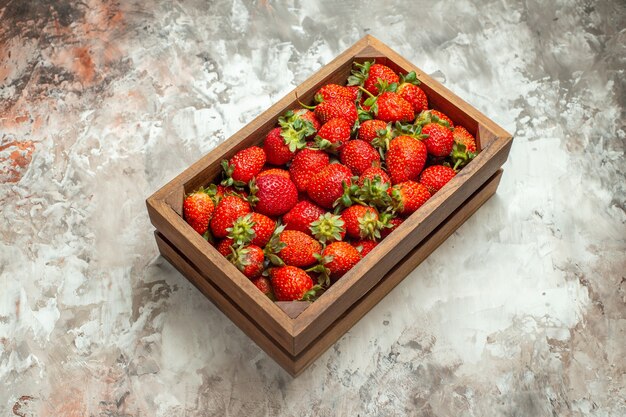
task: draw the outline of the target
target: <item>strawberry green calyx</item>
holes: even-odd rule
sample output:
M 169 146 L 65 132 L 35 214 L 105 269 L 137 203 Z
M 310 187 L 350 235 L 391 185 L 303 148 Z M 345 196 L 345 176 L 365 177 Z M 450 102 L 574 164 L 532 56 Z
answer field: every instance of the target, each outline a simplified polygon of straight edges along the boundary
M 252 216 L 250 213 L 238 218 L 234 223 L 232 227 L 226 229 L 228 233 L 227 237 L 233 239 L 233 244 L 237 246 L 241 246 L 246 244 L 253 240 L 256 236 L 256 232 L 253 228 L 256 223 L 252 220 Z
M 285 230 L 285 225 L 279 224 L 276 228 L 269 241 L 263 250 L 266 257 L 272 265 L 277 266 L 284 266 L 285 264 L 278 254 L 282 249 L 286 247 L 286 243 L 282 242 L 280 239 L 280 234 Z
M 294 152 L 299 149 L 303 149 L 306 145 L 306 138 L 316 133 L 316 129 L 309 120 L 303 119 L 301 111 L 295 111 L 289 110 L 277 120 L 281 128 L 281 135 L 288 146 L 290 151 Z
M 412 84 L 418 86 L 422 83 L 417 79 L 417 77 L 415 71 L 412 71 L 406 74 L 400 74 L 400 85 L 405 84 Z
M 424 110 L 419 114 L 415 120 L 414 125 L 422 127 L 423 126 L 430 123 L 436 123 L 448 128 L 448 129 L 453 130 L 453 128 L 446 119 L 444 120 L 434 114 L 429 110 Z
M 366 61 L 362 64 L 355 62 L 353 64 L 355 68 L 351 71 L 351 75 L 348 78 L 348 85 L 350 86 L 354 85 L 363 86 L 365 82 L 369 76 L 370 68 L 375 62 L 375 60 L 371 61 Z
M 224 178 L 221 183 L 221 185 L 226 186 L 233 186 L 239 188 L 243 188 L 246 184 L 245 182 L 234 180 L 232 176 L 235 167 L 226 160 L 222 160 L 221 165 L 223 169 Z
M 394 136 L 394 132 L 392 128 L 391 129 L 391 124 L 387 124 L 387 128 L 383 129 L 377 131 L 377 137 L 373 139 L 371 143 L 379 152 L 381 156 L 381 160 L 384 160 L 384 157 L 389 148 L 389 144 L 391 140 L 392 140 Z
M 339 215 L 337 215 L 330 213 L 325 213 L 318 218 L 318 219 L 311 223 L 310 229 L 313 235 L 320 243 L 325 244 L 342 240 L 344 231 L 344 222 Z
M 318 285 L 325 287 L 330 286 L 330 275 L 331 271 L 325 265 L 333 261 L 334 256 L 330 255 L 324 256 L 318 253 L 319 254 L 313 254 L 318 262 L 318 264 L 306 270 L 306 272 L 313 272 L 319 274 L 318 281 Z
M 353 181 L 351 181 L 351 185 L 348 185 L 344 180 L 342 183 L 343 191 L 343 195 L 336 200 L 333 204 L 335 214 L 337 214 L 342 210 L 355 204 L 366 205 L 358 199 L 359 186 L 356 183 L 359 177 L 353 177 Z
M 404 207 L 402 195 L 401 191 L 397 188 L 393 187 L 391 194 L 391 206 L 390 206 L 393 210 L 396 213 L 404 211 Z
M 358 220 L 359 224 L 360 237 L 363 239 L 368 239 L 372 240 L 381 239 L 380 231 L 383 227 L 376 213 L 371 211 L 368 211 Z
M 378 78 L 377 81 L 376 86 L 379 90 L 379 94 L 381 94 L 384 92 L 396 92 L 398 88 L 398 83 L 392 82 L 391 84 L 387 81 L 380 78 Z
M 301 300 L 304 301 L 314 301 L 322 295 L 325 290 L 323 286 L 319 284 L 318 284 L 316 285 L 315 285 L 309 290 L 304 294 Z
M 247 256 L 249 252 L 249 249 L 240 247 L 231 246 L 231 253 L 226 258 L 242 272 L 246 266 L 251 265 Z
M 476 155 L 476 153 L 468 152 L 466 146 L 459 143 L 455 143 L 451 155 L 450 154 L 453 165 L 452 169 L 453 168 L 455 171 L 468 164 Z
M 396 218 L 398 216 L 394 213 L 393 209 L 389 210 L 389 208 L 387 211 L 380 213 L 379 218 L 380 226 L 381 224 L 381 229 L 392 228 L 394 227 L 394 224 L 390 221 Z
M 420 140 L 428 138 L 428 135 L 422 133 L 422 125 L 406 123 L 396 122 L 393 129 L 394 132 L 393 137 L 400 136 L 409 136 L 414 138 Z
M 376 207 L 383 210 L 391 204 L 391 198 L 388 193 L 388 190 L 391 184 L 384 182 L 380 176 L 377 176 L 372 179 L 365 178 L 362 185 L 357 192 L 357 198 L 368 205 Z

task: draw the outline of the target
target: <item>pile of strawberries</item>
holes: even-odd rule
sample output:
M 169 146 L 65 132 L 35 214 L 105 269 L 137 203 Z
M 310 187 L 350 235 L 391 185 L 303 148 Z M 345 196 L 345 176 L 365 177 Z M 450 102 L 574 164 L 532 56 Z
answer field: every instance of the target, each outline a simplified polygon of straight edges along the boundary
M 313 300 L 347 272 L 453 177 L 476 153 L 476 139 L 464 128 L 455 124 L 444 114 L 428 107 L 428 98 L 420 87 L 415 73 L 397 74 L 389 67 L 371 62 L 356 63 L 346 86 L 334 84 L 323 85 L 314 97 L 318 104 L 286 112 L 266 137 L 262 147 L 253 146 L 239 151 L 228 161 L 223 161 L 223 181 L 189 194 L 184 201 L 184 216 L 187 222 L 210 242 L 266 295 L 277 301 Z

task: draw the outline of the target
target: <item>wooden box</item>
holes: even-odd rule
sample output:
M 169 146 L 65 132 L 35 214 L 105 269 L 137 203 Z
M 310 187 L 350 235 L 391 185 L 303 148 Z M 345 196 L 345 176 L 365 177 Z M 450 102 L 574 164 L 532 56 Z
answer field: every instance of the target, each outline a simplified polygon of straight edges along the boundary
M 148 198 L 147 204 L 160 252 L 262 348 L 292 375 L 297 375 L 339 338 L 426 257 L 496 191 L 501 174 L 500 168 L 507 158 L 512 142 L 511 135 L 375 38 L 367 35 L 246 126 Z M 277 118 L 286 111 L 297 107 L 298 101 L 312 103 L 315 92 L 323 85 L 329 83 L 344 83 L 355 61 L 372 60 L 403 72 L 415 71 L 431 107 L 444 112 L 457 124 L 464 126 L 476 136 L 479 154 L 444 187 L 413 214 L 315 302 L 274 303 L 266 297 L 242 274 L 186 223 L 182 216 L 182 205 L 185 194 L 212 182 L 221 172 L 220 160 L 229 158 L 242 148 L 261 144 L 268 132 L 275 126 Z

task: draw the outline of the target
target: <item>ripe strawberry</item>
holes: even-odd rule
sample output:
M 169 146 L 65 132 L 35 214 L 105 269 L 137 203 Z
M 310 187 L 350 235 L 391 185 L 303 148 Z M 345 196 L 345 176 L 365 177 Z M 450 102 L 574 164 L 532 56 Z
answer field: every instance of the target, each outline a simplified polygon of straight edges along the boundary
M 302 269 L 292 266 L 283 266 L 270 268 L 269 273 L 274 294 L 277 301 L 290 301 L 301 300 L 309 290 L 313 289 L 313 282 L 310 276 Z
M 346 234 L 344 226 L 344 222 L 341 217 L 341 216 L 330 213 L 324 213 L 311 223 L 311 231 L 315 239 L 316 239 L 323 244 L 330 243 L 330 242 L 343 240 Z
M 334 279 L 340 278 L 361 260 L 361 255 L 358 250 L 348 243 L 340 241 L 341 242 L 334 242 L 325 247 L 321 255 L 322 255 L 321 260 L 326 270 L 327 275 Z
M 458 125 L 454 127 L 453 136 L 456 144 L 464 145 L 467 152 L 475 154 L 477 150 L 475 138 L 463 127 Z
M 427 156 L 427 148 L 422 142 L 414 138 L 407 136 L 399 136 L 391 141 L 389 151 L 387 152 L 386 159 L 387 168 L 393 183 L 395 184 L 410 180 L 417 179 L 425 164 Z
M 224 160 L 222 163 L 226 178 L 222 183 L 222 185 L 229 186 L 234 184 L 239 185 L 244 185 L 259 173 L 266 161 L 266 156 L 264 150 L 256 146 L 251 146 L 253 147 L 246 148 L 238 152 L 228 161 Z
M 247 277 L 251 279 L 259 276 L 263 272 L 265 256 L 263 250 L 259 247 L 255 245 L 249 245 L 249 246 L 233 249 L 231 254 L 227 257 L 231 263 L 232 263 Z
M 355 101 L 358 99 L 360 90 L 358 86 L 353 85 L 351 86 L 346 86 L 346 87 L 351 93 L 350 101 Z
M 374 206 L 382 210 L 386 209 L 390 203 L 390 199 L 388 191 L 392 184 L 390 178 L 384 170 L 378 167 L 373 167 L 368 169 L 362 174 L 357 183 L 359 187 L 357 194 L 358 200 L 372 206 Z
M 274 300 L 274 295 L 273 295 L 271 283 L 269 279 L 265 277 L 261 277 L 254 279 L 252 282 L 260 291 L 271 299 Z
M 343 184 L 349 187 L 351 183 L 352 172 L 349 168 L 341 164 L 335 163 L 326 166 L 318 173 L 311 178 L 307 186 L 307 193 L 312 200 L 319 205 L 325 208 L 332 208 L 335 201 L 343 196 L 344 192 Z
M 344 118 L 349 124 L 351 128 L 358 119 L 358 115 L 355 103 L 350 100 L 338 98 L 331 101 L 325 101 L 317 105 L 314 110 L 315 114 L 321 123 L 323 124 L 334 118 Z
M 218 244 L 216 248 L 220 254 L 226 257 L 232 252 L 231 248 L 235 245 L 233 239 L 227 238 L 223 238 Z
M 448 156 L 452 151 L 454 143 L 454 137 L 452 131 L 444 126 L 436 123 L 429 123 L 422 127 L 422 134 L 428 135 L 424 141 L 429 154 L 442 157 Z
M 365 180 L 369 179 L 371 181 L 376 180 L 374 179 L 379 178 L 382 184 L 389 184 L 391 187 L 391 181 L 387 173 L 383 169 L 379 167 L 374 166 L 367 169 L 363 172 L 359 178 L 358 183 L 359 186 L 363 186 L 365 181 Z
M 331 148 L 333 150 L 337 150 L 344 144 L 350 140 L 351 129 L 352 125 L 342 118 L 333 118 L 324 123 L 317 133 L 316 142 L 317 146 L 321 149 Z
M 341 148 L 340 155 L 340 159 L 343 164 L 350 168 L 353 174 L 360 175 L 367 169 L 380 164 L 380 155 L 370 144 L 365 141 L 356 139 L 349 141 Z
M 267 157 L 267 162 L 276 165 L 284 165 L 291 161 L 295 153 L 295 148 L 293 153 L 282 134 L 282 128 L 278 127 L 271 130 L 266 137 L 263 145 L 263 149 Z M 304 141 L 302 141 L 303 145 L 302 146 L 294 145 L 296 149 L 304 146 Z
M 233 223 L 233 226 L 228 229 L 228 237 L 232 239 L 236 245 L 244 245 L 250 243 L 250 244 L 262 247 L 266 245 L 270 239 L 276 227 L 276 222 L 263 214 L 253 212 L 239 218 Z
M 447 127 L 453 128 L 454 124 L 450 118 L 442 112 L 433 109 L 422 111 L 418 116 L 415 121 L 415 125 L 423 126 L 430 123 L 437 123 Z
M 285 178 L 290 179 L 290 175 L 289 172 L 283 169 L 277 168 L 270 168 L 266 169 L 263 169 L 256 177 L 257 179 L 266 175 L 277 175 Z
M 296 186 L 298 191 L 302 192 L 306 191 L 307 186 L 313 174 L 319 172 L 329 164 L 329 157 L 327 153 L 321 150 L 306 148 L 296 154 L 289 169 L 290 177 Z
M 315 96 L 315 100 L 319 103 L 326 101 L 330 101 L 339 98 L 346 99 L 354 102 L 354 95 L 352 90 L 347 88 L 347 87 L 336 84 L 328 84 L 323 86 L 322 86 Z
M 371 144 L 373 140 L 379 136 L 379 132 L 390 128 L 387 123 L 381 120 L 373 119 L 363 121 L 359 129 L 357 138 L 365 141 Z
M 297 230 L 312 236 L 311 223 L 318 219 L 321 215 L 325 214 L 325 210 L 313 203 L 307 200 L 302 200 L 295 205 L 289 212 L 284 215 L 282 219 L 285 225 L 285 230 Z
M 396 91 L 399 95 L 411 104 L 414 111 L 417 113 L 428 109 L 428 100 L 426 95 L 422 89 L 418 87 L 419 82 L 414 71 L 412 71 L 405 75 L 400 75 L 400 83 Z
M 250 183 L 250 190 L 252 194 L 248 199 L 254 206 L 256 211 L 267 216 L 279 216 L 289 211 L 298 201 L 298 192 L 296 187 L 290 179 L 277 175 L 265 175 Z
M 306 267 L 315 263 L 316 259 L 314 255 L 320 252 L 322 248 L 321 244 L 306 234 L 296 230 L 284 230 L 279 234 L 279 239 L 284 245 L 277 254 L 283 262 L 287 265 L 302 267 Z
M 206 234 L 215 207 L 210 195 L 202 187 L 199 190 L 188 195 L 185 199 L 183 205 L 183 211 L 184 217 L 188 224 L 197 232 L 202 235 Z
M 249 203 L 240 197 L 232 195 L 229 195 L 222 198 L 215 209 L 210 224 L 212 235 L 218 238 L 222 238 L 226 237 L 228 233 L 227 229 L 231 227 L 238 218 L 247 214 L 252 211 L 251 210 Z
M 315 131 L 319 130 L 321 124 L 317 117 L 316 117 L 315 113 L 307 109 L 298 109 L 293 111 L 296 118 L 302 119 L 302 121 L 307 121 L 311 123 Z M 306 136 L 311 137 L 315 134 L 313 133 Z
M 221 199 L 225 196 L 230 195 L 234 195 L 239 196 L 245 198 L 247 197 L 247 193 L 243 190 L 238 190 L 231 186 L 224 186 L 220 184 L 216 185 L 212 183 L 206 191 L 210 195 L 211 195 L 215 204 L 217 205 Z
M 411 104 L 399 95 L 393 92 L 387 91 L 378 96 L 377 100 L 372 107 L 373 112 L 380 120 L 388 122 L 407 122 L 412 121 L 415 117 L 415 115 Z
M 393 201 L 393 205 L 396 212 L 406 216 L 410 215 L 420 207 L 429 199 L 431 195 L 425 186 L 415 181 L 406 181 L 399 184 L 394 185 L 389 191 Z
M 360 253 L 362 258 L 366 256 L 372 249 L 378 245 L 378 242 L 368 239 L 363 239 L 365 240 L 360 240 L 354 241 L 351 243 Z
M 380 221 L 378 212 L 373 207 L 358 205 L 354 205 L 347 208 L 341 213 L 341 217 L 344 222 L 347 235 L 355 239 L 376 239 L 380 238 L 380 229 L 383 227 Z
M 388 226 L 381 231 L 381 236 L 383 239 L 389 235 L 392 232 L 401 224 L 402 224 L 404 220 L 400 217 L 392 217 L 394 218 L 387 219 L 385 222 Z
M 379 90 L 377 84 L 379 84 L 381 80 L 390 84 L 399 82 L 399 77 L 392 69 L 384 65 L 379 64 L 375 64 L 372 62 L 367 61 L 362 64 L 354 63 L 356 69 L 352 71 L 352 75 L 348 79 L 349 85 L 358 85 L 362 86 L 373 95 L 379 95 Z
M 423 170 L 420 176 L 420 183 L 427 187 L 431 195 L 435 194 L 439 190 L 456 175 L 456 171 L 448 166 L 440 165 L 433 165 Z

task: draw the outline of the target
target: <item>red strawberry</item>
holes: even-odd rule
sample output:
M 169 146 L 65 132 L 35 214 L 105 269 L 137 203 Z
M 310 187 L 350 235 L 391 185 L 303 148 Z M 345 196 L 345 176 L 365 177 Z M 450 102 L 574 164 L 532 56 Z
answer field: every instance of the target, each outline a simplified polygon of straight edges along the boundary
M 266 175 L 251 182 L 250 189 L 252 195 L 249 199 L 251 203 L 255 206 L 255 210 L 262 214 L 269 216 L 279 216 L 289 211 L 298 201 L 298 192 L 296 187 L 290 179 L 277 175 Z
M 427 168 L 421 173 L 420 178 L 420 183 L 427 187 L 431 195 L 436 193 L 438 191 L 448 182 L 456 175 L 456 171 L 449 167 L 442 165 L 434 165 Z
M 211 220 L 210 225 L 212 235 L 218 238 L 222 238 L 226 237 L 228 233 L 227 229 L 231 227 L 238 218 L 249 213 L 251 210 L 249 203 L 238 196 L 229 195 L 222 198 L 216 207 Z
M 311 123 L 315 131 L 319 130 L 321 124 L 314 112 L 311 111 L 306 109 L 296 109 L 298 110 L 293 110 L 296 117 L 301 119 L 304 121 L 312 122 Z M 309 135 L 306 137 L 310 137 L 313 135 Z
M 285 230 L 297 230 L 312 236 L 312 232 L 310 228 L 312 223 L 325 213 L 325 210 L 313 203 L 307 200 L 303 200 L 296 204 L 289 212 L 284 215 L 282 219 L 285 225 Z
M 289 179 L 291 179 L 289 172 L 283 169 L 277 168 L 269 168 L 261 171 L 256 177 L 257 179 L 266 175 L 276 175 Z
M 321 87 L 319 91 L 316 93 L 315 98 L 317 102 L 330 101 L 339 98 L 354 101 L 355 99 L 354 95 L 351 89 L 337 84 L 328 84 Z
M 215 208 L 213 201 L 207 192 L 202 188 L 197 191 L 190 194 L 185 198 L 183 205 L 183 211 L 185 220 L 189 223 L 194 230 L 203 236 L 208 230 L 208 226 Z
M 358 97 L 360 91 L 358 86 L 352 85 L 354 86 L 346 86 L 346 87 L 351 93 L 352 94 L 350 98 L 351 101 L 355 101 L 359 98 Z
M 300 192 L 306 191 L 307 185 L 312 175 L 319 172 L 329 164 L 329 157 L 327 153 L 321 150 L 306 148 L 297 153 L 292 162 L 289 171 L 291 178 Z
M 413 109 L 410 103 L 396 93 L 391 92 L 383 92 L 377 99 L 375 103 L 371 108 L 380 120 L 388 122 L 407 122 L 412 121 L 415 117 Z
M 275 296 L 278 301 L 290 301 L 301 300 L 309 290 L 313 289 L 313 282 L 310 276 L 302 269 L 292 266 L 284 266 L 280 267 L 274 267 L 269 270 L 273 291 Z
M 330 213 L 324 213 L 323 215 L 319 216 L 317 220 L 313 221 L 310 228 L 313 234 L 314 238 L 323 244 L 330 243 L 330 242 L 343 240 L 346 234 L 344 226 L 344 222 L 341 218 L 341 216 Z
M 419 82 L 414 71 L 412 71 L 405 75 L 400 75 L 400 83 L 396 91 L 399 95 L 411 104 L 414 111 L 417 113 L 428 109 L 428 100 L 426 95 L 422 89 L 418 87 Z
M 351 128 L 358 119 L 358 115 L 355 103 L 350 100 L 339 98 L 331 101 L 325 101 L 317 105 L 314 110 L 315 114 L 321 123 L 323 124 L 334 118 L 344 118 L 349 124 Z
M 355 239 L 366 239 L 364 238 L 375 239 L 380 238 L 380 230 L 382 226 L 380 221 L 378 212 L 373 207 L 358 205 L 354 205 L 347 208 L 341 213 L 341 217 L 344 222 L 347 235 Z
M 372 181 L 379 177 L 381 183 L 385 184 L 389 184 L 391 187 L 391 181 L 387 173 L 383 169 L 379 167 L 374 166 L 365 170 L 361 175 L 358 181 L 358 186 L 363 186 L 366 179 Z
M 211 184 L 208 190 L 206 190 L 213 198 L 215 204 L 218 204 L 221 199 L 225 196 L 230 195 L 235 195 L 243 197 L 247 197 L 247 193 L 243 190 L 238 190 L 231 186 L 224 186 L 220 184 L 217 185 Z
M 244 245 L 250 243 L 250 244 L 262 247 L 266 245 L 270 239 L 276 227 L 276 222 L 263 214 L 253 212 L 239 218 L 234 222 L 232 227 L 228 229 L 229 233 L 228 237 L 232 239 L 236 245 Z
M 388 226 L 381 231 L 381 236 L 383 239 L 386 237 L 398 227 L 404 221 L 402 218 L 398 217 L 394 217 L 386 221 L 386 223 Z
M 267 162 L 276 165 L 283 165 L 289 163 L 295 154 L 295 150 L 292 152 L 290 148 L 282 134 L 282 128 L 278 127 L 271 130 L 266 137 L 263 145 L 263 149 L 267 157 Z M 297 149 L 298 145 L 293 146 Z
M 227 238 L 223 238 L 218 244 L 216 248 L 220 254 L 226 257 L 232 253 L 231 248 L 233 247 L 234 243 L 233 239 Z
M 422 127 L 421 134 L 428 135 L 424 141 L 429 154 L 442 157 L 448 156 L 452 151 L 454 143 L 454 137 L 452 131 L 444 126 L 436 123 L 429 123 Z
M 386 160 L 387 168 L 393 183 L 395 184 L 409 180 L 417 179 L 425 164 L 427 156 L 427 150 L 425 145 L 420 141 L 409 136 L 399 136 L 391 141 L 389 150 L 386 155 Z
M 261 277 L 254 279 L 252 282 L 260 291 L 271 299 L 273 300 L 274 298 L 272 291 L 271 283 L 269 279 L 265 277 Z
M 389 191 L 392 197 L 395 211 L 403 215 L 409 215 L 415 211 L 425 203 L 431 196 L 426 186 L 414 181 L 407 181 L 394 185 Z
M 362 240 L 360 240 L 354 241 L 350 244 L 359 250 L 360 247 L 360 253 L 362 258 L 366 256 L 373 248 L 377 246 L 378 242 L 372 240 L 366 239 Z
M 357 193 L 358 199 L 359 200 L 371 206 L 374 206 L 382 210 L 386 209 L 390 203 L 390 199 L 388 191 L 392 184 L 390 178 L 384 170 L 378 167 L 373 167 L 366 170 L 361 176 L 358 181 L 358 186 L 360 187 Z
M 350 140 L 351 129 L 352 125 L 342 118 L 334 118 L 327 121 L 319 130 L 317 134 L 316 141 L 319 148 L 322 149 L 330 148 L 334 150 L 339 149 L 342 145 Z
M 259 247 L 254 245 L 249 245 L 249 246 L 233 249 L 231 254 L 227 257 L 231 263 L 232 263 L 247 277 L 252 279 L 259 276 L 263 272 L 264 266 L 264 260 L 265 258 L 263 250 Z
M 344 193 L 343 183 L 350 187 L 352 173 L 349 168 L 341 164 L 335 163 L 327 166 L 311 178 L 307 186 L 307 193 L 312 200 L 324 208 L 332 208 L 334 203 L 337 199 L 341 198 Z
M 287 265 L 302 267 L 308 266 L 314 264 L 316 260 L 314 255 L 320 252 L 322 248 L 321 244 L 306 234 L 302 232 L 294 230 L 285 230 L 280 233 L 279 239 L 284 245 L 277 254 L 283 262 Z
M 476 141 L 474 137 L 463 127 L 458 125 L 454 127 L 453 135 L 455 143 L 464 145 L 467 152 L 472 153 L 476 153 L 477 148 L 476 147 Z
M 253 146 L 237 152 L 229 161 L 221 161 L 227 178 L 222 182 L 223 185 L 228 186 L 234 184 L 244 185 L 259 173 L 266 161 L 266 156 L 264 150 L 256 146 Z
M 332 279 L 337 279 L 341 277 L 360 261 L 361 255 L 358 250 L 348 243 L 346 242 L 340 241 L 338 242 L 334 242 L 325 247 L 321 254 L 324 267 L 328 270 L 326 272 Z
M 419 125 L 422 126 L 431 123 L 437 123 L 447 127 L 453 128 L 454 124 L 450 118 L 443 113 L 436 110 L 432 109 L 422 111 L 418 116 L 415 121 L 415 125 Z
M 379 64 L 375 64 L 372 62 L 367 61 L 362 64 L 354 63 L 356 69 L 352 71 L 352 75 L 348 79 L 349 85 L 360 85 L 374 95 L 380 94 L 377 85 L 380 81 L 388 82 L 388 84 L 397 83 L 399 82 L 399 77 L 392 69 L 384 65 Z
M 362 140 L 350 140 L 341 148 L 340 155 L 340 160 L 345 165 L 356 175 L 360 175 L 367 169 L 380 164 L 380 155 L 370 144 Z
M 379 131 L 388 130 L 388 125 L 385 121 L 374 119 L 366 120 L 361 123 L 358 133 L 358 139 L 363 140 L 370 143 L 379 136 Z

